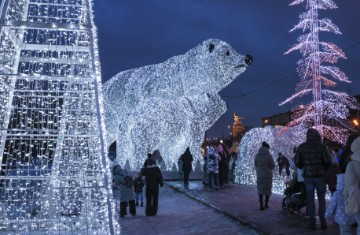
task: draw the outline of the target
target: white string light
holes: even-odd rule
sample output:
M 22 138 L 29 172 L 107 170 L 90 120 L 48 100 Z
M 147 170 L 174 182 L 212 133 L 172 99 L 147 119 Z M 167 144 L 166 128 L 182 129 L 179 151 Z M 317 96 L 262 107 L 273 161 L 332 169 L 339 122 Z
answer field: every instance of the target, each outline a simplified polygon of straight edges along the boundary
M 114 205 L 110 199 L 111 188 L 109 163 L 106 157 L 106 144 L 101 91 L 101 79 L 96 28 L 93 23 L 92 0 L 4 0 L 0 38 L 0 125 L 1 129 L 0 150 L 0 209 L 0 230 L 12 234 L 38 233 L 55 234 L 114 234 L 119 232 L 119 226 L 113 219 Z
M 288 128 L 285 132 L 286 127 L 279 127 L 275 128 L 271 126 L 267 126 L 263 128 L 254 128 L 245 133 L 239 145 L 238 152 L 238 159 L 236 163 L 235 174 L 235 182 L 240 184 L 251 185 L 256 185 L 256 173 L 254 165 L 254 159 L 263 141 L 267 142 L 270 146 L 270 153 L 273 157 L 275 163 L 279 152 L 282 152 L 290 161 L 294 154 L 293 149 L 303 142 L 305 141 L 306 133 L 306 129 L 299 127 Z M 288 179 L 279 177 L 276 170 L 274 169 L 273 187 L 271 192 L 282 194 L 285 188 L 285 184 L 284 181 Z
M 147 153 L 159 149 L 165 161 L 167 169 L 171 169 L 181 154 L 189 147 L 194 156 L 200 158 L 200 146 L 203 141 L 205 132 L 226 110 L 226 104 L 217 93 L 229 84 L 244 71 L 251 62 L 252 57 L 239 55 L 230 45 L 222 41 L 214 39 L 210 39 L 205 41 L 185 54 L 173 57 L 163 63 L 125 71 L 118 74 L 104 84 L 104 96 L 106 115 L 106 124 L 108 132 L 107 138 L 109 145 L 116 140 L 117 146 L 117 162 L 123 166 L 127 161 L 133 169 L 139 169 L 146 158 Z
M 306 11 L 300 14 L 300 22 L 289 31 L 301 30 L 306 33 L 298 37 L 298 43 L 288 50 L 285 55 L 298 49 L 303 56 L 298 62 L 298 72 L 301 78 L 301 82 L 297 84 L 296 93 L 281 103 L 280 105 L 290 102 L 296 98 L 301 97 L 310 93 L 313 95 L 313 101 L 307 105 L 302 105 L 294 109 L 293 121 L 288 124 L 288 127 L 299 125 L 307 127 L 315 127 L 325 137 L 333 141 L 344 144 L 350 131 L 355 130 L 347 118 L 349 115 L 349 109 L 360 109 L 360 107 L 355 98 L 351 97 L 347 94 L 342 92 L 335 92 L 327 89 L 323 89 L 323 86 L 330 88 L 335 86 L 337 81 L 350 83 L 351 82 L 345 74 L 338 68 L 332 65 L 340 58 L 346 59 L 345 53 L 333 43 L 320 41 L 319 38 L 319 32 L 331 32 L 337 34 L 341 34 L 339 29 L 329 18 L 320 19 L 318 16 L 318 10 L 334 9 L 338 7 L 333 0 L 295 0 L 290 5 L 304 4 Z

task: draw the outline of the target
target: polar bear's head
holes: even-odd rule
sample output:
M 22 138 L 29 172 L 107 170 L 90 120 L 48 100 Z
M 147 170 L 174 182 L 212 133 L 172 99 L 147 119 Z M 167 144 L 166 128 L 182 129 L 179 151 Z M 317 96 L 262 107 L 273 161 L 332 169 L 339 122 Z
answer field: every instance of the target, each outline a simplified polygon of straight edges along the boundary
M 195 85 L 191 87 L 187 87 L 186 95 L 192 95 L 196 93 L 203 93 L 201 94 L 218 92 L 228 85 L 237 77 L 246 70 L 253 60 L 252 56 L 239 54 L 226 42 L 216 39 L 210 39 L 205 41 L 189 52 L 189 55 L 195 55 L 196 58 L 192 66 L 192 72 L 194 72 L 196 76 L 189 76 L 184 80 L 191 79 L 191 81 L 185 81 L 189 84 Z

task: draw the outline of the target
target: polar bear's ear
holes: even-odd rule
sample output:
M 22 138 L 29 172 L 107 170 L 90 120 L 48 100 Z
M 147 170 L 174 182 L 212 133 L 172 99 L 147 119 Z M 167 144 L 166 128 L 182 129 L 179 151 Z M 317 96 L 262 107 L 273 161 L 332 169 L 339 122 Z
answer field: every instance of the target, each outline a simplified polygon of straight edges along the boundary
M 211 54 L 213 50 L 214 50 L 215 46 L 214 44 L 210 43 L 208 49 Z

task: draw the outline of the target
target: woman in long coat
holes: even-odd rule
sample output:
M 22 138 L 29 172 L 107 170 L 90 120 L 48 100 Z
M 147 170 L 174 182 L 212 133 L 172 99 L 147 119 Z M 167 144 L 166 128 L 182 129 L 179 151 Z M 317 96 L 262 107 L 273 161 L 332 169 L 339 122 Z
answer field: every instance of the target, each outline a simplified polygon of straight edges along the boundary
M 271 195 L 272 189 L 272 184 L 273 170 L 275 166 L 275 164 L 272 156 L 269 152 L 269 148 L 270 148 L 269 144 L 265 142 L 262 142 L 262 145 L 258 151 L 258 152 L 255 157 L 255 167 L 257 178 L 257 190 L 259 197 L 260 206 L 260 210 L 268 209 L 269 208 L 268 204 L 270 195 Z M 265 195 L 265 208 L 264 206 L 263 199 L 263 195 Z
M 129 205 L 130 212 L 133 216 L 136 215 L 135 198 L 135 194 L 133 188 L 134 187 L 128 187 L 125 183 L 125 179 L 124 181 L 125 176 L 132 176 L 124 169 L 122 169 L 120 165 L 115 165 L 113 168 L 113 185 L 115 189 L 114 191 L 115 197 L 120 197 L 120 217 L 124 217 L 127 213 L 126 211 L 127 209 L 127 205 Z

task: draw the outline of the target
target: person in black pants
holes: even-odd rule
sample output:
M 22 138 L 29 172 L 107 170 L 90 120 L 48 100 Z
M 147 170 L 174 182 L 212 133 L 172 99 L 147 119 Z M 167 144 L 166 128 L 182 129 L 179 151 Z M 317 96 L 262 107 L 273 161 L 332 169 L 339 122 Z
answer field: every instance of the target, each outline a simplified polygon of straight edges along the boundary
M 115 165 L 113 168 L 113 185 L 114 195 L 121 198 L 120 199 L 120 217 L 124 217 L 127 213 L 127 206 L 129 206 L 130 213 L 134 216 L 136 215 L 135 198 L 135 194 L 132 186 L 126 185 L 125 178 L 129 176 L 132 177 L 126 169 L 122 169 L 120 165 Z
M 146 184 L 146 203 L 145 214 L 148 216 L 155 216 L 157 213 L 158 207 L 159 185 L 162 187 L 163 185 L 163 179 L 161 171 L 155 164 L 155 161 L 152 159 L 148 159 L 147 162 L 146 167 L 142 167 L 141 174 L 146 177 L 145 178 Z
M 187 187 L 188 187 L 189 181 L 189 176 L 192 169 L 192 165 L 193 157 L 189 149 L 189 147 L 187 147 L 184 153 L 181 155 L 180 159 L 182 162 L 182 169 L 184 173 L 184 186 Z
M 289 178 L 290 174 L 290 170 L 289 169 L 290 165 L 289 160 L 280 152 L 279 151 L 277 160 L 279 169 L 279 175 L 281 176 L 282 169 L 286 168 L 286 174 Z

